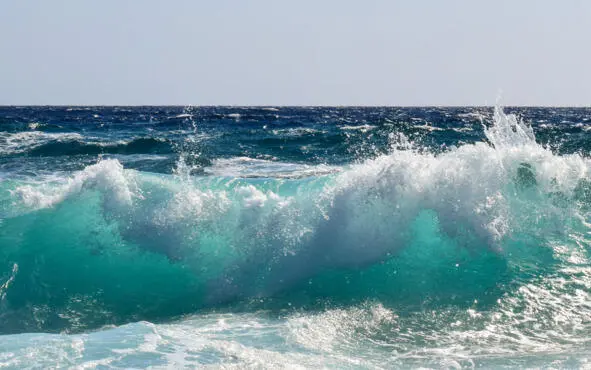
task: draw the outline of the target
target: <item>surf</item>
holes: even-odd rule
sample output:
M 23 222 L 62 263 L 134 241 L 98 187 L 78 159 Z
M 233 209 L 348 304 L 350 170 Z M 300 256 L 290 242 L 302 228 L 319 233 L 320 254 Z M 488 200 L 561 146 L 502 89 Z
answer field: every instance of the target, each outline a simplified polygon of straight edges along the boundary
M 588 265 L 589 207 L 591 203 L 590 160 L 581 154 L 559 154 L 537 143 L 531 127 L 497 107 L 491 124 L 484 127 L 485 141 L 451 147 L 437 152 L 425 149 L 402 135 L 391 135 L 388 153 L 347 165 L 265 165 L 265 161 L 240 158 L 216 161 L 206 175 L 192 176 L 191 165 L 181 160 L 172 176 L 126 169 L 117 159 L 103 159 L 73 174 L 40 181 L 13 179 L 1 182 L 0 215 L 0 292 L 2 312 L 0 322 L 3 333 L 42 331 L 79 331 L 143 320 L 169 321 L 186 314 L 224 310 L 247 312 L 262 310 L 320 310 L 351 307 L 369 300 L 409 313 L 429 307 L 487 308 L 540 276 L 560 274 L 575 253 Z

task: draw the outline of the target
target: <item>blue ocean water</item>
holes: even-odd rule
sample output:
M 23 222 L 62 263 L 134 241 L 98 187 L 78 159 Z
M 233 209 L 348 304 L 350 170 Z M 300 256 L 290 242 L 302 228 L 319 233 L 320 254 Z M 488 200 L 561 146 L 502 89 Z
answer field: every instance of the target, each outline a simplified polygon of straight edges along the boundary
M 247 368 L 520 368 L 527 367 L 582 368 L 591 366 L 591 219 L 591 108 L 521 108 L 241 107 L 0 107 L 0 366 L 10 368 L 176 368 L 180 367 Z

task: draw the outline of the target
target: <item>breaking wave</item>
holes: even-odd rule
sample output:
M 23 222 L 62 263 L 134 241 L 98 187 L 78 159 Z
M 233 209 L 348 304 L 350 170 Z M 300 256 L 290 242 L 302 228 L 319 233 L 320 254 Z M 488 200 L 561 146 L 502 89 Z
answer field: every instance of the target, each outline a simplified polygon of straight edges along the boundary
M 497 108 L 493 125 L 485 129 L 487 141 L 459 146 L 436 154 L 415 147 L 401 136 L 389 154 L 337 169 L 319 166 L 305 167 L 247 158 L 215 161 L 208 177 L 191 177 L 180 164 L 176 175 L 161 175 L 126 169 L 115 159 L 104 159 L 71 176 L 35 184 L 12 180 L 0 183 L 0 301 L 0 327 L 3 333 L 30 331 L 74 331 L 141 320 L 166 320 L 200 310 L 310 309 L 347 307 L 351 304 L 375 300 L 388 307 L 409 311 L 435 306 L 481 307 L 495 303 L 501 297 L 512 296 L 517 307 L 524 289 L 544 289 L 535 282 L 548 276 L 561 276 L 563 269 L 577 269 L 588 285 L 589 215 L 591 204 L 590 160 L 578 154 L 558 155 L 536 143 L 531 127 Z M 591 308 L 578 306 L 589 317 Z M 257 176 L 248 176 L 253 165 Z M 298 176 L 279 176 L 287 171 Z

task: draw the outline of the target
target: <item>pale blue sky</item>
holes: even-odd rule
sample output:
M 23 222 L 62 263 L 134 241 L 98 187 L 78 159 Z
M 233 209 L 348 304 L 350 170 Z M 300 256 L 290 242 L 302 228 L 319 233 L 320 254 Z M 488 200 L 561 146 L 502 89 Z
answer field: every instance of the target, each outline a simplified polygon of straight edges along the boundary
M 478 105 L 494 103 L 501 89 L 503 105 L 591 105 L 591 1 L 583 0 L 445 0 L 365 0 L 303 0 L 295 1 L 265 0 L 240 1 L 64 0 L 0 0 L 0 104 L 61 104 L 328 105 Z

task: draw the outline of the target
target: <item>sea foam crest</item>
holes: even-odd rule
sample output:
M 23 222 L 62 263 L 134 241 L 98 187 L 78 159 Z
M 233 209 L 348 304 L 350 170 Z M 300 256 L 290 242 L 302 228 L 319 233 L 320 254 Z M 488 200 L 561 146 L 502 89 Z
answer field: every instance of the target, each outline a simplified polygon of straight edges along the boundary
M 0 132 L 0 154 L 8 155 L 13 154 L 23 153 L 33 148 L 35 148 L 52 141 L 62 142 L 82 140 L 82 136 L 77 133 L 48 133 L 37 131 L 27 131 L 23 132 L 11 133 Z
M 92 188 L 100 191 L 104 194 L 106 203 L 113 204 L 131 205 L 134 197 L 141 196 L 134 181 L 132 173 L 128 171 L 124 171 L 123 167 L 119 161 L 114 159 L 100 160 L 98 163 L 87 167 L 82 171 L 76 173 L 61 184 L 46 184 L 42 186 L 38 186 L 26 185 L 18 187 L 13 191 L 13 195 L 19 198 L 24 206 L 35 209 L 50 207 L 58 203 L 71 196 L 79 193 L 83 190 Z
M 588 160 L 578 155 L 559 156 L 536 144 L 532 129 L 512 115 L 505 115 L 500 107 L 496 107 L 493 126 L 484 129 L 491 146 L 484 143 L 465 145 L 438 155 L 410 149 L 407 144 L 403 150 L 394 149 L 392 153 L 353 166 L 336 177 L 334 181 L 324 189 L 323 197 L 329 201 L 330 207 L 326 210 L 329 220 L 326 225 L 340 224 L 342 231 L 333 230 L 334 240 L 345 258 L 354 261 L 373 260 L 407 243 L 409 227 L 422 211 L 434 212 L 442 232 L 455 239 L 467 233 L 474 239 L 465 242 L 474 245 L 486 245 L 498 251 L 503 238 L 515 231 L 532 226 L 532 213 L 523 212 L 537 206 L 536 213 L 549 218 L 560 217 L 566 212 L 548 195 L 559 193 L 569 198 L 581 180 L 588 177 L 590 165 Z

